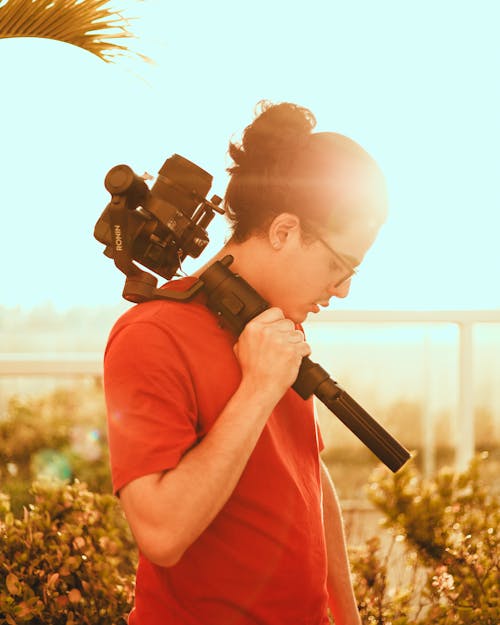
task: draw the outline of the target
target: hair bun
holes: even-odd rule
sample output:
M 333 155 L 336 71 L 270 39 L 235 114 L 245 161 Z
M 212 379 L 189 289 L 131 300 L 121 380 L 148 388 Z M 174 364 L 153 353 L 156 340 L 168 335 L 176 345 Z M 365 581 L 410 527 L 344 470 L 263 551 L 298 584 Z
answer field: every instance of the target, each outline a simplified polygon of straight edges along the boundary
M 229 171 L 235 173 L 243 169 L 247 171 L 254 171 L 287 161 L 307 144 L 312 131 L 316 124 L 316 120 L 312 112 L 305 108 L 289 102 L 274 104 L 264 100 L 258 103 L 255 111 L 256 117 L 252 123 L 244 130 L 241 144 L 230 143 L 229 153 L 235 164 Z

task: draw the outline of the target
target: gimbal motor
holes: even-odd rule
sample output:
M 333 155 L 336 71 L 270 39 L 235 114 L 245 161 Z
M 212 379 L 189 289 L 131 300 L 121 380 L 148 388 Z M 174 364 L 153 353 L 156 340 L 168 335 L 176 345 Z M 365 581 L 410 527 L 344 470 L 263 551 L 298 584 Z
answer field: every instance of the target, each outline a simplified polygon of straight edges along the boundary
M 140 177 L 127 165 L 117 165 L 107 173 L 104 185 L 111 195 L 111 200 L 95 225 L 94 237 L 106 246 L 104 254 L 113 259 L 117 268 L 127 276 L 123 293 L 125 299 L 135 302 L 153 299 L 157 284 L 157 278 L 149 273 L 140 269 L 133 260 L 167 280 L 175 276 L 186 256 L 197 257 L 202 253 L 209 241 L 206 229 L 216 213 L 225 213 L 220 206 L 222 199 L 215 195 L 209 200 L 205 198 L 212 184 L 213 176 L 182 156 L 174 154 L 160 168 L 156 182 L 149 188 L 144 177 Z M 191 294 L 183 294 L 177 299 L 187 299 Z M 175 299 L 175 293 L 170 290 L 170 296 Z

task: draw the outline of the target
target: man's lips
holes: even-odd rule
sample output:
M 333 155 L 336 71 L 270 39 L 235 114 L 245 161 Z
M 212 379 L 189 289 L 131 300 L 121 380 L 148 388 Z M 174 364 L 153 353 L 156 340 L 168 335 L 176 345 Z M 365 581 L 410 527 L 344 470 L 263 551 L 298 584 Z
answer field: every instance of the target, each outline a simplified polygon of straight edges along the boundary
M 311 309 L 314 313 L 318 313 L 320 311 L 320 307 L 326 307 L 330 304 L 329 303 L 328 301 L 319 301 L 321 302 L 312 303 L 311 305 Z

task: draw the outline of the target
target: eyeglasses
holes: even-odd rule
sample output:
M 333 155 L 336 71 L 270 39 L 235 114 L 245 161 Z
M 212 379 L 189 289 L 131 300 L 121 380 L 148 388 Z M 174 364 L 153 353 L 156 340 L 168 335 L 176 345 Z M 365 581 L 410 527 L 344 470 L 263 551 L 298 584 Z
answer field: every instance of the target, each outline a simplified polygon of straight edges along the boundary
M 342 273 L 339 278 L 334 284 L 334 287 L 337 288 L 349 281 L 357 272 L 357 270 L 344 256 L 337 252 L 320 236 L 316 230 L 309 227 L 308 229 L 328 250 L 334 258 L 338 267 L 342 269 Z

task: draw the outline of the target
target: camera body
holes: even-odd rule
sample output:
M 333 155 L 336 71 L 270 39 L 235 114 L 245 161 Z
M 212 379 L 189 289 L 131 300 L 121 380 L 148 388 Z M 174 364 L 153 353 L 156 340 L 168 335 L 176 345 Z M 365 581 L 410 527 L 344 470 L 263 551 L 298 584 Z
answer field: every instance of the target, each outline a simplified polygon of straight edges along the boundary
M 197 257 L 202 253 L 209 241 L 206 229 L 216 212 L 223 213 L 219 205 L 222 200 L 216 195 L 210 200 L 206 199 L 213 179 L 210 174 L 182 156 L 175 154 L 166 160 L 159 171 L 157 179 L 150 190 L 144 177 L 137 176 L 128 165 L 117 165 L 107 173 L 104 183 L 112 198 L 95 225 L 94 237 L 106 246 L 104 254 L 113 259 L 118 268 L 128 276 L 141 274 L 132 261 L 136 261 L 168 281 L 176 274 L 186 256 Z

